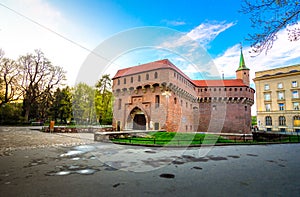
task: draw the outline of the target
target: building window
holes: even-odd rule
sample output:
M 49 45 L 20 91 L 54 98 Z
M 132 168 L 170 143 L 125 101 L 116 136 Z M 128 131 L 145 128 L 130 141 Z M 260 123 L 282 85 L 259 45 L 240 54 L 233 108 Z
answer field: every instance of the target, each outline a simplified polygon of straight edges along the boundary
M 183 105 L 183 101 L 181 99 L 181 107 Z
M 292 87 L 298 87 L 297 81 L 292 81 Z
M 212 109 L 214 110 L 218 109 L 216 107 L 216 105 L 213 105 Z
M 286 120 L 284 116 L 279 116 L 279 126 L 285 126 L 286 124 Z
M 245 111 L 247 111 L 247 106 L 243 107 L 245 108 Z
M 266 111 L 271 111 L 271 104 L 267 104 L 265 105 Z
M 269 90 L 270 88 L 269 84 L 265 84 L 264 86 L 264 90 Z
M 265 95 L 264 93 L 264 97 L 265 101 L 270 101 L 271 99 L 271 94 L 270 93 L 266 93 Z
M 284 98 L 284 92 L 278 92 L 278 100 L 283 100 Z
M 300 127 L 300 116 L 297 116 L 297 115 L 293 117 L 293 123 L 294 127 Z
M 284 110 L 284 104 L 283 103 L 279 103 L 279 110 L 282 111 Z
M 293 91 L 292 94 L 292 98 L 299 98 L 299 94 L 298 91 Z
M 149 74 L 146 74 L 146 80 L 149 80 Z
M 133 77 L 131 77 L 131 83 L 133 83 Z
M 282 89 L 283 88 L 283 84 L 282 83 L 278 83 L 278 89 Z
M 154 74 L 154 78 L 157 79 L 158 77 L 158 73 L 156 71 Z
M 174 98 L 174 103 L 176 106 L 177 102 L 177 98 Z
M 126 84 L 126 78 L 124 78 L 124 84 Z
M 120 85 L 120 79 L 118 79 L 118 85 Z
M 293 109 L 295 110 L 299 110 L 299 102 L 293 102 Z
M 138 76 L 138 82 L 142 81 L 141 80 L 141 76 L 139 74 Z
M 159 95 L 155 95 L 155 108 L 158 108 L 160 105 L 160 96 Z
M 272 120 L 271 116 L 266 116 L 265 118 L 265 122 L 266 126 L 272 126 Z
M 188 102 L 186 102 L 186 108 L 188 108 Z
M 122 104 L 122 99 L 118 99 L 118 108 L 120 111 Z

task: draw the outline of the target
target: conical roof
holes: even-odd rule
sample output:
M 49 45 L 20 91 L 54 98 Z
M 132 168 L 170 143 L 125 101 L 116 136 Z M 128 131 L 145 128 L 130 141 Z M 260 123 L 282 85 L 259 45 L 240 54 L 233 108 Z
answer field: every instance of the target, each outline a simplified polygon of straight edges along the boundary
M 243 54 L 242 50 L 242 46 L 241 48 L 240 59 L 239 66 L 237 70 L 237 71 L 242 70 L 248 70 L 250 69 L 246 67 Z

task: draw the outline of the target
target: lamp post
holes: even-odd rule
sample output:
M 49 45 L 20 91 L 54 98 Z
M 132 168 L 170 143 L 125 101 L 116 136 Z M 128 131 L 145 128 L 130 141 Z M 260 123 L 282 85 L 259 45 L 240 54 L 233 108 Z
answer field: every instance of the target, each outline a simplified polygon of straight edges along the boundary
M 166 103 L 167 101 L 166 108 L 167 113 L 166 116 L 166 126 L 168 129 L 168 123 L 167 125 L 168 117 L 168 107 L 169 97 L 171 96 L 171 92 L 168 90 L 167 90 L 161 94 L 163 95 L 161 96 L 165 96 L 166 98 Z

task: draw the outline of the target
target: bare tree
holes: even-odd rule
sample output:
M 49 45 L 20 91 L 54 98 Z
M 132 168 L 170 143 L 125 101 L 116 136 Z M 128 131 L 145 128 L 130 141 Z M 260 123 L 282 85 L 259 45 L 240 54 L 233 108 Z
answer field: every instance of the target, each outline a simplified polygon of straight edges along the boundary
M 46 98 L 50 94 L 52 90 L 56 89 L 65 79 L 65 73 L 62 68 L 57 66 L 53 66 L 51 62 L 44 56 L 44 53 L 39 50 L 35 50 L 35 54 L 28 54 L 19 58 L 22 74 L 22 79 L 21 86 L 23 93 L 23 105 L 24 117 L 25 121 L 29 120 L 30 111 L 32 110 L 32 106 L 37 103 L 37 99 Z
M 248 40 L 252 42 L 252 52 L 259 54 L 265 50 L 265 54 L 273 47 L 273 43 L 277 40 L 277 35 L 279 31 L 286 28 L 288 32 L 290 42 L 291 41 L 298 41 L 300 38 L 300 28 L 292 25 L 298 24 L 300 9 L 300 2 L 297 0 L 243 0 L 242 7 L 240 11 L 246 14 L 250 14 L 250 20 L 252 24 L 252 27 L 256 29 L 256 33 L 250 34 Z
M 20 72 L 19 65 L 13 60 L 6 58 L 3 57 L 4 52 L 0 49 L 0 81 L 1 85 L 0 94 L 0 107 L 5 104 L 14 101 L 18 100 L 22 95 L 22 91 L 21 91 L 19 83 L 20 77 Z

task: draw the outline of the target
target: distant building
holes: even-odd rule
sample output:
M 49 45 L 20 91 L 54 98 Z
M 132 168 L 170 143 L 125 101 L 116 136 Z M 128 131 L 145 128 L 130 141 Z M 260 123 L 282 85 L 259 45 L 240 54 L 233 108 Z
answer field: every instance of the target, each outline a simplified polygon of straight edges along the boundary
M 113 111 L 113 125 L 116 130 L 160 130 L 184 132 L 213 132 L 236 133 L 251 133 L 251 106 L 254 102 L 254 89 L 250 88 L 249 70 L 245 65 L 244 58 L 241 50 L 240 63 L 236 73 L 236 79 L 222 80 L 192 80 L 167 59 L 157 61 L 119 70 L 113 78 L 113 93 L 115 100 Z
M 257 118 L 258 126 L 260 130 L 280 132 L 300 132 L 300 105 L 299 107 L 300 99 L 299 95 L 300 93 L 300 65 L 291 66 L 256 72 L 254 81 L 256 88 L 256 98 Z

